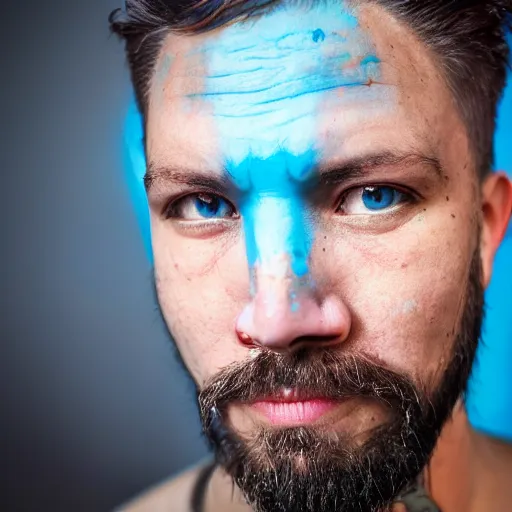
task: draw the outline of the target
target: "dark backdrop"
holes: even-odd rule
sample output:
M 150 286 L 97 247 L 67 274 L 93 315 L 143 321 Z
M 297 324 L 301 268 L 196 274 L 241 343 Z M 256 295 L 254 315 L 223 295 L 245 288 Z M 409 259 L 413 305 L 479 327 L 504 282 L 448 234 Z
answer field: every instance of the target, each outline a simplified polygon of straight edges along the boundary
M 1 152 L 2 264 L 0 382 L 0 448 L 1 480 L 0 511 L 107 511 L 142 489 L 200 459 L 206 453 L 195 411 L 193 389 L 175 360 L 154 305 L 149 269 L 124 183 L 120 159 L 121 127 L 129 96 L 129 84 L 121 45 L 108 35 L 108 12 L 121 5 L 121 0 L 4 0 L 0 1 Z

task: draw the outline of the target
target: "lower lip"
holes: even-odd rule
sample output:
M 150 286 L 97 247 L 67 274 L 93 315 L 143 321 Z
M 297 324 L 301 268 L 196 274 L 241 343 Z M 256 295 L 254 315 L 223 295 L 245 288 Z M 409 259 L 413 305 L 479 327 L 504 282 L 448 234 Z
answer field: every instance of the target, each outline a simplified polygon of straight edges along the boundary
M 255 409 L 266 417 L 268 421 L 274 425 L 289 425 L 298 425 L 311 424 L 336 407 L 337 402 L 325 399 L 311 399 L 313 400 L 291 402 L 259 401 L 252 404 Z

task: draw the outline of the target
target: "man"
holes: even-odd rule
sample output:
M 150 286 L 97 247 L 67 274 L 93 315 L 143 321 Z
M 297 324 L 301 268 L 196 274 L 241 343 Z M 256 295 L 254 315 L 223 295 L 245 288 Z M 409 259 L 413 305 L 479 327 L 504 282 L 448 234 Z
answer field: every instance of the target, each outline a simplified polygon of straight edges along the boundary
M 216 465 L 200 467 L 134 503 L 128 510 L 219 511 L 335 511 L 438 510 L 426 491 L 425 470 L 443 427 L 454 410 L 463 418 L 462 399 L 480 336 L 484 289 L 490 281 L 494 256 L 505 233 L 512 206 L 512 185 L 503 173 L 491 173 L 496 106 L 504 85 L 508 48 L 505 40 L 506 18 L 512 11 L 511 1 L 424 1 L 380 0 L 303 2 L 298 0 L 206 1 L 131 0 L 111 17 L 112 30 L 124 38 L 144 136 L 131 126 L 129 149 L 141 215 L 146 205 L 141 198 L 147 192 L 156 288 L 161 310 L 186 367 L 196 383 L 204 431 L 215 452 Z M 485 469 L 489 456 L 495 468 L 509 468 L 505 449 L 473 430 L 476 468 Z M 469 505 L 473 511 L 489 510 L 485 497 L 502 472 L 481 486 Z M 491 510 L 506 510 L 506 501 L 497 500 Z

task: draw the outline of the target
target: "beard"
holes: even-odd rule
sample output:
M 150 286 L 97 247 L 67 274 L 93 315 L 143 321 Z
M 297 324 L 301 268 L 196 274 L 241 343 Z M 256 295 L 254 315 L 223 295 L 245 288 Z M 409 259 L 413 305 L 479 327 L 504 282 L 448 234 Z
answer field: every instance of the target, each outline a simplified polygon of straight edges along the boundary
M 458 331 L 455 336 L 451 359 L 434 389 L 416 383 L 408 376 L 385 368 L 364 355 L 347 355 L 331 349 L 307 349 L 285 355 L 263 350 L 250 361 L 226 367 L 210 380 L 198 394 L 201 419 L 205 435 L 213 449 L 217 461 L 243 493 L 246 500 L 256 512 L 279 512 L 348 511 L 373 512 L 386 510 L 397 496 L 417 478 L 428 462 L 443 426 L 466 387 L 481 331 L 484 294 L 481 278 L 481 264 L 479 254 L 475 253 L 472 260 Z M 387 413 L 385 422 L 367 431 L 364 441 L 357 443 L 352 435 L 341 434 L 316 427 L 260 427 L 250 436 L 237 434 L 227 420 L 227 408 L 234 403 L 248 403 L 264 396 L 278 396 L 284 388 L 307 390 L 310 394 L 340 401 L 353 398 L 380 403 Z

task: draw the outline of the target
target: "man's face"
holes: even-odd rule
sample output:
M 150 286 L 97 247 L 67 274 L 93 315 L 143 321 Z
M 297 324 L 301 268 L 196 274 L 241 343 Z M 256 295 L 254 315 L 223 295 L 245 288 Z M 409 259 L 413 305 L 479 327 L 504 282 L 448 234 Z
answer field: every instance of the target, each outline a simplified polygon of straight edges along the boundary
M 150 89 L 147 129 L 148 186 L 157 291 L 161 308 L 181 354 L 200 391 L 206 389 L 205 423 L 219 423 L 244 445 L 243 457 L 255 456 L 255 467 L 264 471 L 276 461 L 260 446 L 270 439 L 283 439 L 285 453 L 297 455 L 289 468 L 299 474 L 314 473 L 310 461 L 301 454 L 301 443 L 319 443 L 326 460 L 340 448 L 349 454 L 391 431 L 397 436 L 404 432 L 392 409 L 400 409 L 403 422 L 411 414 L 422 415 L 420 402 L 431 400 L 440 387 L 461 336 L 463 314 L 467 309 L 470 268 L 478 282 L 478 187 L 465 129 L 433 58 L 411 32 L 374 5 L 353 10 L 334 0 L 313 8 L 283 7 L 244 24 L 238 23 L 201 35 L 167 37 L 159 56 Z M 223 385 L 235 386 L 234 376 L 254 379 L 226 394 Z M 373 386 L 349 385 L 361 377 L 375 380 Z M 433 442 L 421 443 L 421 467 Z M 420 393 L 417 408 L 406 401 Z M 379 397 L 379 384 L 393 382 Z M 236 468 L 239 485 L 245 482 Z M 407 400 L 395 400 L 402 393 Z

